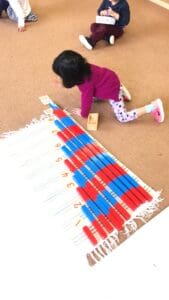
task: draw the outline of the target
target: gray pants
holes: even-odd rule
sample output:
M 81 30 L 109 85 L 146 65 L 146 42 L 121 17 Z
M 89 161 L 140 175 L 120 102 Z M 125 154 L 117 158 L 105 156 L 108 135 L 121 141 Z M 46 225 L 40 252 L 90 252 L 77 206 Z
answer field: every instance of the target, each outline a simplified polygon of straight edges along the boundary
M 15 13 L 11 6 L 9 5 L 7 9 L 7 14 L 10 20 L 11 19 L 13 21 L 17 22 L 18 20 L 18 18 Z

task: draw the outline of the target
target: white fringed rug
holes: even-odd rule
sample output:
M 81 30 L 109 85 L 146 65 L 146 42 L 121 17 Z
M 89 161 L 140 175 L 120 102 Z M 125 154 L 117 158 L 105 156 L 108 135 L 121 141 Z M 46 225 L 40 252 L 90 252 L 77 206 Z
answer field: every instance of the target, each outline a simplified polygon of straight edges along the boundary
M 110 255 L 93 269 L 89 268 L 84 255 L 81 251 L 83 247 L 74 247 L 73 243 L 68 239 L 61 228 L 69 211 L 69 207 L 65 211 L 65 205 L 57 204 L 65 198 L 65 190 L 70 181 L 70 177 L 64 179 L 58 174 L 64 174 L 64 169 L 60 164 L 56 164 L 61 154 L 60 149 L 56 147 L 56 138 L 50 131 L 54 129 L 48 119 L 44 118 L 42 120 L 33 122 L 25 128 L 15 132 L 4 134 L 0 141 L 1 188 L 0 193 L 1 253 L 1 266 L 0 270 L 2 287 L 0 293 L 1 299 L 5 300 L 14 299 L 34 299 L 49 300 L 72 298 L 76 300 L 90 298 L 110 300 L 113 298 L 122 299 L 126 298 L 139 300 L 148 298 L 168 300 L 167 282 L 169 244 L 167 240 L 168 235 L 169 215 L 168 208 L 155 217 L 123 243 Z M 73 202 L 75 194 L 72 190 L 69 195 Z
M 36 203 L 40 204 L 45 208 L 47 212 L 56 217 L 57 222 L 61 225 L 74 243 L 87 258 L 90 265 L 93 265 L 103 257 L 110 253 L 118 244 L 118 231 L 110 235 L 107 241 L 107 251 L 106 255 L 100 251 L 104 247 L 94 249 L 84 235 L 82 231 L 82 226 L 88 224 L 86 218 L 82 213 L 80 208 L 82 201 L 76 190 L 76 186 L 72 180 L 72 174 L 67 168 L 64 163 L 65 157 L 61 149 L 62 143 L 59 138 L 55 133 L 57 130 L 53 122 L 53 114 L 49 117 L 42 117 L 40 121 L 35 120 L 25 128 L 15 132 L 8 133 L 3 135 L 1 141 L 1 154 L 2 162 L 7 171 L 7 165 L 9 165 L 9 169 L 6 173 L 13 171 L 19 175 L 24 183 L 28 186 L 25 191 L 26 194 L 29 190 L 36 195 Z M 137 224 L 134 219 L 138 218 L 147 221 L 158 206 L 160 200 L 160 194 L 149 187 L 139 178 L 125 167 L 126 171 L 146 189 L 152 196 L 153 200 L 145 203 L 138 207 L 137 210 L 132 212 L 132 218 L 125 222 L 124 235 L 128 236 L 137 229 Z M 21 184 L 17 187 L 20 188 Z

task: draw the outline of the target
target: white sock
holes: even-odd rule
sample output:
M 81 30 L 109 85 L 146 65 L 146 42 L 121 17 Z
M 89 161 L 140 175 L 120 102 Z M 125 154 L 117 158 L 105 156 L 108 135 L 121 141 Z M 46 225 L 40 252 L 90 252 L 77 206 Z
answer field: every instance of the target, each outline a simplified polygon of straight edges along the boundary
M 146 113 L 150 113 L 155 109 L 155 105 L 151 103 L 152 104 L 149 104 L 145 106 L 146 112 Z

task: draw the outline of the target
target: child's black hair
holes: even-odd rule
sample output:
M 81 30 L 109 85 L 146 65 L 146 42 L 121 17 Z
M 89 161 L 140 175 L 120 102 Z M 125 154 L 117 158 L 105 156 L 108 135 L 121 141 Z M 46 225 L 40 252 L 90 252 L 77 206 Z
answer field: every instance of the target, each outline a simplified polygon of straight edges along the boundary
M 62 78 L 63 83 L 63 87 L 70 88 L 76 85 L 83 83 L 86 78 L 89 79 L 91 74 L 90 65 L 86 60 L 86 59 L 76 52 L 71 50 L 65 50 L 56 57 L 53 62 L 52 67 L 53 71 Z

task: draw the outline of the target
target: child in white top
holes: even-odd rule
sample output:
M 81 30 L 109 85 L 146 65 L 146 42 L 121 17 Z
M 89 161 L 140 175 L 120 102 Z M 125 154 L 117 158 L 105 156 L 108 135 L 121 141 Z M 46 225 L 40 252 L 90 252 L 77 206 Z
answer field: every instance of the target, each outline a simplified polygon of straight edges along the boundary
M 8 17 L 12 20 L 17 22 L 18 24 L 18 31 L 20 32 L 25 31 L 25 22 L 34 22 L 38 20 L 38 17 L 31 11 L 31 7 L 29 1 L 30 0 L 8 0 L 9 4 L 7 11 Z

